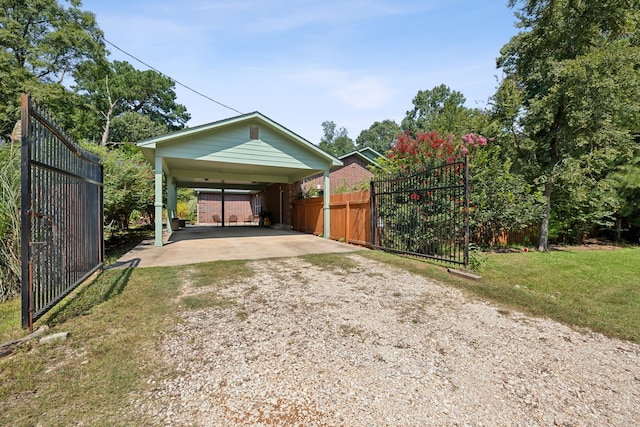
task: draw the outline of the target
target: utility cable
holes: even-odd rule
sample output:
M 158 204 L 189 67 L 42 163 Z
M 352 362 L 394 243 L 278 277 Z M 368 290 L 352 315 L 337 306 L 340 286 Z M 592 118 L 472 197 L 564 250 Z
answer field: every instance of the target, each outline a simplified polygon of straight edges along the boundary
M 150 65 L 133 55 L 127 52 L 105 38 L 101 37 L 104 42 L 110 45 L 121 52 L 130 57 L 154 71 L 167 78 L 168 78 L 176 84 L 181 86 L 190 91 L 198 95 L 223 107 L 233 111 L 239 114 L 243 114 L 242 112 L 234 108 L 224 104 L 184 84 L 169 76 Z

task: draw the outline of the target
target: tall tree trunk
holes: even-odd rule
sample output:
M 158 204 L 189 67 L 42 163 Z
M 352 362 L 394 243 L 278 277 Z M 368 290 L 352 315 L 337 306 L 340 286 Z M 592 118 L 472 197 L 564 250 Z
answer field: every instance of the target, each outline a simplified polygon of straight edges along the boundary
M 110 130 L 110 123 L 114 108 L 117 102 L 113 102 L 111 96 L 109 87 L 108 76 L 106 76 L 105 79 L 106 90 L 108 98 L 109 108 L 106 113 L 102 113 L 105 117 L 105 124 L 101 140 L 101 146 L 106 146 Z
M 551 197 L 553 185 L 551 176 L 550 174 L 545 185 L 544 195 L 545 197 L 545 205 L 544 214 L 541 223 L 539 239 L 537 250 L 545 253 L 548 249 L 549 224 L 551 208 Z
M 113 110 L 113 104 L 110 103 L 110 107 L 107 113 L 102 113 L 105 117 L 105 124 L 101 140 L 101 146 L 106 146 L 110 130 L 110 123 Z
M 616 219 L 615 239 L 615 242 L 620 242 L 621 238 L 622 226 L 622 218 L 618 216 Z

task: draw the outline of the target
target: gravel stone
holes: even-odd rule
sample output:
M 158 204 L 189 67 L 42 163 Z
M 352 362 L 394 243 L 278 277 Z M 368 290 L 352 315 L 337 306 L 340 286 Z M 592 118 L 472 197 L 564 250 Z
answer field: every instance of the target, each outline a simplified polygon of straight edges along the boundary
M 250 425 L 255 426 L 402 426 L 429 425 L 456 426 L 640 426 L 640 346 L 590 332 L 577 331 L 556 322 L 507 311 L 474 298 L 458 290 L 353 254 L 357 267 L 349 271 L 327 271 L 296 257 L 250 262 L 257 275 L 228 284 L 196 289 L 184 284 L 183 296 L 214 291 L 237 304 L 179 312 L 182 320 L 162 341 L 159 353 L 176 374 L 144 379 L 154 390 L 131 398 L 140 415 L 155 425 L 178 426 Z

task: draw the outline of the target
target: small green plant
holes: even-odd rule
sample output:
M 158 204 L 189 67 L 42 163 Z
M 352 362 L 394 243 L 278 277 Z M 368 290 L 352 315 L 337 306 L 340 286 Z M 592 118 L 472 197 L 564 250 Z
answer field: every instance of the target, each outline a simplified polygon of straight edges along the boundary
M 229 308 L 237 305 L 237 301 L 231 299 L 221 298 L 215 293 L 206 293 L 202 294 L 182 297 L 181 301 L 183 305 L 190 309 L 217 308 Z
M 348 274 L 357 271 L 358 263 L 352 259 L 343 254 L 329 253 L 327 254 L 316 254 L 303 256 L 302 259 L 323 270 L 331 271 L 336 274 Z
M 316 197 L 320 195 L 320 190 L 312 185 L 313 183 L 310 182 L 302 185 L 301 190 L 298 196 L 300 200 L 301 199 L 312 198 Z
M 470 270 L 474 271 L 479 272 L 483 269 L 486 264 L 488 260 L 487 256 L 478 245 L 473 243 L 469 243 L 469 262 L 468 266 Z
M 247 262 L 242 260 L 226 260 L 210 263 L 203 263 L 193 267 L 189 272 L 189 276 L 192 282 L 195 287 L 203 287 L 210 286 L 214 284 L 218 286 L 225 286 L 231 283 L 235 283 L 239 280 L 251 277 L 256 273 L 251 269 Z
M 337 194 L 349 193 L 351 190 L 346 180 L 343 180 L 341 183 L 334 187 L 332 193 Z
M 341 324 L 339 328 L 340 328 L 341 334 L 344 337 L 358 337 L 363 340 L 366 334 L 365 331 L 361 328 L 354 326 L 353 326 L 346 324 Z

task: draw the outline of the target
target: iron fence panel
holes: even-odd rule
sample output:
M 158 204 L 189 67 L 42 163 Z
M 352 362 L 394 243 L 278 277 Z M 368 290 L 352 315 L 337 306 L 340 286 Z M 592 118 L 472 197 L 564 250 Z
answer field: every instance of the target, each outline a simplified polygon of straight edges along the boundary
M 467 266 L 468 260 L 469 226 L 468 163 L 466 156 L 463 161 L 433 165 L 413 174 L 405 173 L 371 182 L 371 247 L 395 252 L 430 258 Z
M 23 96 L 21 117 L 22 135 L 21 182 L 22 294 L 22 327 L 32 329 L 34 322 L 103 265 L 103 213 L 102 188 L 103 170 L 97 156 L 82 149 L 75 144 L 40 110 L 35 107 L 27 96 Z

